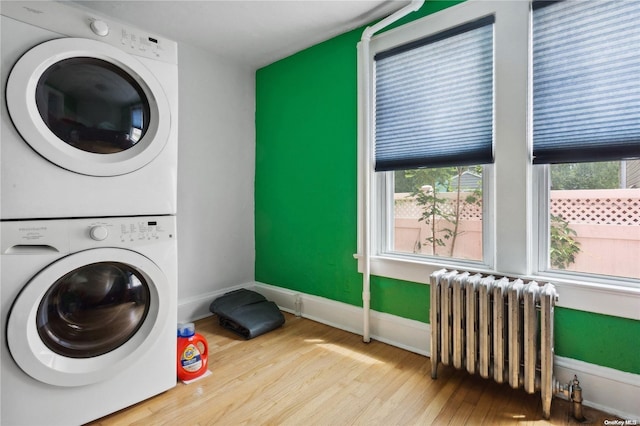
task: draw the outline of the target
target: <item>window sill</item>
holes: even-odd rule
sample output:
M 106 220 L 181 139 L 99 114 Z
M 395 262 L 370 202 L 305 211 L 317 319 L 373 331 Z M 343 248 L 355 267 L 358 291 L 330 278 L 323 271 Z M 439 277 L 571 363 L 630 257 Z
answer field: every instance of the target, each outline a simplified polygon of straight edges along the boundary
M 615 278 L 611 278 L 611 283 L 597 283 L 561 278 L 536 276 L 520 276 L 527 280 L 536 280 L 542 282 L 552 282 L 558 290 L 559 298 L 557 306 L 572 309 L 625 318 L 636 320 L 640 320 L 640 289 L 627 286 L 615 285 Z M 440 263 L 429 263 L 401 257 L 385 256 L 371 256 L 371 274 L 384 277 L 424 284 L 429 284 L 429 276 L 434 272 L 443 268 L 465 270 L 487 274 L 501 275 L 498 272 L 479 268 L 464 268 L 459 265 Z M 363 256 L 355 253 L 354 257 L 358 262 L 358 271 L 363 273 Z

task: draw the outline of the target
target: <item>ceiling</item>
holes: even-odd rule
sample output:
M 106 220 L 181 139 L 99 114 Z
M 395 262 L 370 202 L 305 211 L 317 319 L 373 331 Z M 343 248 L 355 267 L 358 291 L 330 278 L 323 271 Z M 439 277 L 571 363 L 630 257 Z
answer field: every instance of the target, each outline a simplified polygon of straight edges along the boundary
M 141 1 L 101 0 L 76 1 L 78 4 L 161 36 L 202 48 L 212 53 L 255 68 L 259 68 L 313 45 L 386 16 L 408 4 L 409 0 L 208 0 L 204 1 L 186 0 L 150 0 Z

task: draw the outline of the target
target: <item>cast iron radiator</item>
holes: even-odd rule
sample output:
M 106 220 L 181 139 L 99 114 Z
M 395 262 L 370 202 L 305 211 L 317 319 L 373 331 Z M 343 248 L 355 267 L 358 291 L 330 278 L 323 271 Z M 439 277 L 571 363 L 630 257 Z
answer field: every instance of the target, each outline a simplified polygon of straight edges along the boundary
M 487 379 L 492 378 L 499 383 L 508 383 L 513 389 L 522 388 L 528 393 L 541 392 L 544 419 L 549 419 L 553 393 L 563 393 L 574 402 L 572 409 L 574 417 L 582 420 L 581 400 L 581 389 L 576 377 L 569 385 L 561 386 L 553 376 L 554 338 L 554 309 L 558 296 L 554 285 L 550 283 L 542 285 L 534 281 L 526 283 L 519 279 L 499 278 L 443 269 L 433 273 L 430 277 L 431 308 L 430 313 L 432 378 L 436 379 L 439 361 L 444 365 L 466 370 Z

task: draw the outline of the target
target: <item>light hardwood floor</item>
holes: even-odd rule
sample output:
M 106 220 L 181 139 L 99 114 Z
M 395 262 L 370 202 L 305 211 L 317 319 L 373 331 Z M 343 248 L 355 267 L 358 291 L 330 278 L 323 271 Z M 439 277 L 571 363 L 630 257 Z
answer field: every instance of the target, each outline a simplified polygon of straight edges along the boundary
M 219 327 L 216 316 L 196 321 L 196 330 L 207 338 L 209 345 L 209 369 L 212 374 L 188 385 L 181 383 L 167 392 L 89 424 L 94 426 L 105 425 L 394 425 L 544 424 L 562 425 L 579 423 L 569 417 L 569 403 L 558 399 L 553 400 L 551 421 L 543 421 L 539 394 L 531 395 L 464 372 L 440 366 L 438 380 L 431 380 L 429 358 L 375 341 L 365 345 L 359 336 L 285 313 L 286 323 L 282 328 L 247 341 Z M 586 424 L 604 425 L 604 420 L 617 417 L 585 407 Z

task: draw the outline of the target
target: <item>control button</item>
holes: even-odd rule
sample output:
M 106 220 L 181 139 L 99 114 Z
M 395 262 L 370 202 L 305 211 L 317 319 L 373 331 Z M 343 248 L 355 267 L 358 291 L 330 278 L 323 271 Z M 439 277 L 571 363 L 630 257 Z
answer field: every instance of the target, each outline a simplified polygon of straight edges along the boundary
M 109 28 L 108 24 L 103 21 L 99 20 L 93 20 L 90 25 L 92 31 L 97 35 L 103 37 L 108 35 L 109 33 Z
M 102 241 L 106 239 L 108 235 L 108 230 L 106 227 L 102 226 L 93 226 L 90 230 L 90 237 L 94 240 L 98 241 Z

